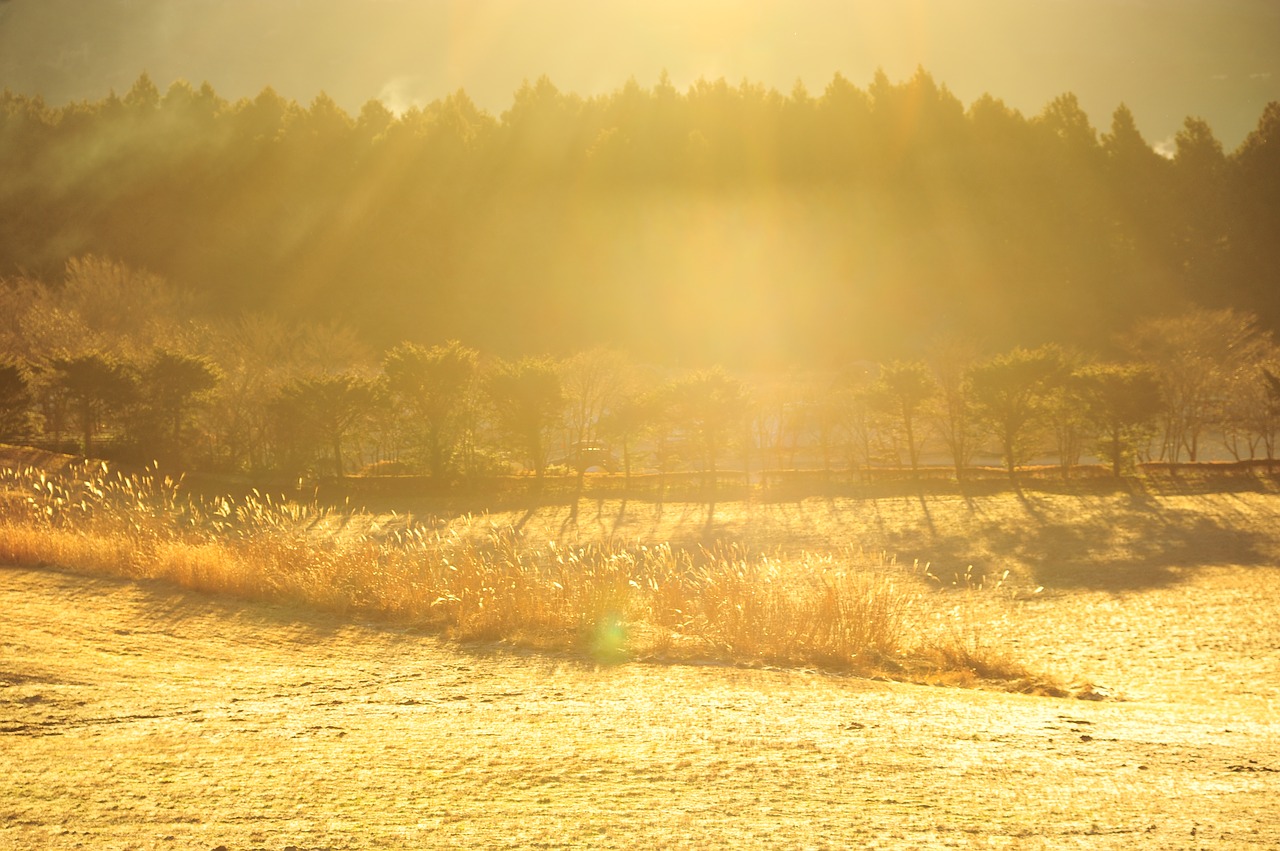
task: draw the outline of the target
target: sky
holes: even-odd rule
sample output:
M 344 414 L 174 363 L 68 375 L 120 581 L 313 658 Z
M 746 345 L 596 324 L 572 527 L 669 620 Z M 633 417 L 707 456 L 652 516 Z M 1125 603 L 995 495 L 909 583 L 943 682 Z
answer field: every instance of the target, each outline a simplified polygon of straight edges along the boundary
M 699 78 L 760 82 L 788 93 L 799 80 L 816 96 L 838 72 L 863 88 L 881 67 L 892 81 L 905 80 L 921 66 L 967 104 L 987 92 L 1031 116 L 1065 91 L 1076 94 L 1095 127 L 1105 132 L 1119 103 L 1128 104 L 1149 143 L 1167 147 L 1187 116 L 1205 118 L 1229 152 L 1254 128 L 1267 102 L 1280 100 L 1280 0 L 609 0 L 0 0 L 0 88 L 43 97 L 52 105 L 125 92 L 144 70 L 164 90 L 172 81 L 208 82 L 227 99 L 251 97 L 268 85 L 305 105 L 323 90 L 352 114 L 374 97 L 396 110 L 427 103 L 461 88 L 494 115 L 505 111 L 522 82 L 546 74 L 559 88 L 587 95 L 612 91 L 632 77 L 643 86 L 653 85 L 664 70 L 681 90 Z

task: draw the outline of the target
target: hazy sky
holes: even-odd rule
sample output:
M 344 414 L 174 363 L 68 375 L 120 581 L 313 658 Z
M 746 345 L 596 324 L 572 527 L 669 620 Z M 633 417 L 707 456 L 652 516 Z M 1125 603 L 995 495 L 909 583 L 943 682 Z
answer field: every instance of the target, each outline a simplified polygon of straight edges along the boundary
M 305 104 L 323 89 L 352 113 L 369 98 L 380 98 L 394 108 L 423 104 L 461 87 L 490 112 L 501 113 L 522 81 L 545 73 L 561 88 L 587 94 L 611 90 L 633 75 L 642 86 L 652 85 L 664 68 L 681 89 L 699 77 L 759 81 L 788 93 L 798 78 L 817 95 L 838 71 L 863 88 L 881 66 L 894 82 L 909 77 L 920 64 L 968 104 L 987 91 L 1030 116 L 1063 91 L 1075 92 L 1097 128 L 1104 131 L 1117 104 L 1126 102 L 1152 144 L 1170 139 L 1188 114 L 1206 118 L 1229 151 L 1254 127 L 1267 101 L 1280 100 L 1280 0 L 740 0 L 124 0 L 0 0 L 0 87 L 45 97 L 52 104 L 125 92 L 144 69 L 163 90 L 175 79 L 210 83 L 229 100 L 253 95 L 268 85 Z

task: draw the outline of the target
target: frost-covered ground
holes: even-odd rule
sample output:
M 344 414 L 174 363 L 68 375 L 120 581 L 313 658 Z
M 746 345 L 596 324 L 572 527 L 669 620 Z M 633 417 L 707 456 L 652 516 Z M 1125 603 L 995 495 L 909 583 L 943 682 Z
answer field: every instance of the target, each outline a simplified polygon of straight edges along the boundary
M 1257 565 L 1201 565 L 1128 590 L 1066 584 L 1035 595 L 987 594 L 983 629 L 1032 663 L 1094 678 L 1130 699 L 1095 702 L 867 681 L 808 672 L 638 663 L 609 667 L 497 648 L 462 648 L 402 629 L 355 624 L 307 612 L 181 593 L 163 585 L 85 578 L 51 570 L 0 568 L 0 847 L 20 849 L 555 847 L 761 847 L 1280 848 L 1280 722 L 1276 710 L 1280 588 L 1275 570 Z

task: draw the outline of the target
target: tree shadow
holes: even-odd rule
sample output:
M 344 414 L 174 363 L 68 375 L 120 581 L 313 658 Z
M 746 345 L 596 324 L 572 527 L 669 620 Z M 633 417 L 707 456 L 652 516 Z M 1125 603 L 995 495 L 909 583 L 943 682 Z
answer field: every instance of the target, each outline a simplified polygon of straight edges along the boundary
M 619 504 L 618 510 L 612 522 L 612 529 L 610 533 L 613 536 L 617 536 L 619 529 L 625 522 L 627 517 L 628 499 L 625 493 Z
M 1120 485 L 1127 494 L 1129 507 L 1135 511 L 1150 513 L 1156 513 L 1160 511 L 1160 506 L 1151 492 L 1143 483 L 1128 479 L 1120 480 Z
M 577 533 L 579 530 L 577 505 L 575 505 L 561 523 L 559 528 L 557 538 L 564 541 L 570 531 Z
M 1146 516 L 1145 521 L 1156 525 L 1156 531 L 1130 544 L 1126 554 L 1106 554 L 1098 544 L 1108 530 L 1084 526 L 1076 527 L 1053 524 L 1044 526 L 1025 545 L 1037 581 L 1043 585 L 1113 591 L 1125 591 L 1167 586 L 1182 581 L 1185 570 L 1216 564 L 1228 564 L 1252 567 L 1273 566 L 1275 541 L 1259 533 L 1242 529 L 1214 518 L 1168 509 L 1158 514 Z
M 711 544 L 715 542 L 716 538 L 716 530 L 714 520 L 714 511 L 709 510 L 705 522 L 703 523 L 700 535 L 701 541 L 705 544 Z
M 931 537 L 937 537 L 937 529 L 924 491 L 920 490 L 917 494 L 917 498 L 920 509 L 925 521 L 926 526 Z
M 1044 522 L 1044 515 L 1040 506 L 1036 500 L 1029 496 L 1022 486 L 1021 482 L 1014 478 L 1012 482 L 1013 491 L 1022 508 L 1038 522 Z
M 1207 488 L 1202 481 L 1150 478 L 1028 479 L 1015 483 L 1008 481 L 882 483 L 838 500 L 753 497 L 757 512 L 743 522 L 737 508 L 741 501 L 704 494 L 698 499 L 666 501 L 660 491 L 640 497 L 623 493 L 619 503 L 597 498 L 595 528 L 588 524 L 589 506 L 549 513 L 548 506 L 562 506 L 570 488 L 539 494 L 526 485 L 505 495 L 515 531 L 526 531 L 544 519 L 565 538 L 580 533 L 612 538 L 627 532 L 629 523 L 671 543 L 695 548 L 728 536 L 749 547 L 793 551 L 843 545 L 892 554 L 905 563 L 930 563 L 938 574 L 961 575 L 972 564 L 972 577 L 998 576 L 1007 568 L 1023 581 L 1061 589 L 1077 588 L 1121 592 L 1166 586 L 1183 581 L 1194 568 L 1228 564 L 1263 568 L 1280 562 L 1280 498 L 1270 505 L 1277 492 L 1272 482 L 1230 481 L 1227 488 Z M 414 513 L 440 524 L 439 505 Z M 583 499 L 595 498 L 589 489 Z
M 706 544 L 714 543 L 715 529 L 715 522 L 717 499 L 714 482 L 705 497 L 706 515 L 705 520 L 702 527 L 701 534 L 702 541 Z
M 517 531 L 523 531 L 525 527 L 536 515 L 541 507 L 542 500 L 540 490 L 535 487 L 530 493 L 526 509 L 517 522 L 512 527 Z
M 1029 493 L 1018 494 L 1019 513 L 1011 517 L 973 515 L 976 522 L 962 532 L 932 533 L 912 541 L 904 534 L 888 541 L 904 557 L 912 549 L 924 549 L 931 563 L 950 566 L 958 572 L 962 566 L 972 565 L 974 582 L 1012 565 L 1020 566 L 1029 581 L 1050 588 L 1123 592 L 1164 587 L 1182 582 L 1188 570 L 1220 563 L 1262 568 L 1275 565 L 1280 537 L 1204 512 L 1161 505 L 1148 494 L 1133 492 L 1128 499 L 1095 504 L 1066 505 L 1070 514 Z

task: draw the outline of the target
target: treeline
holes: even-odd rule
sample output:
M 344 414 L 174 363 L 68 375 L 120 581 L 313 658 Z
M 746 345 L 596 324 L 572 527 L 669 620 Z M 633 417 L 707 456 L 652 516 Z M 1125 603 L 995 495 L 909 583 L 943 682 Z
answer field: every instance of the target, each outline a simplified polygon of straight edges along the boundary
M 1280 326 L 1280 104 L 1269 104 L 1254 132 L 1229 154 L 1203 120 L 1188 118 L 1168 159 L 1155 152 L 1123 105 L 1099 133 L 1072 94 L 1062 95 L 1028 118 L 989 94 L 966 106 L 922 70 L 898 84 L 879 74 L 864 89 L 837 75 L 821 93 L 701 80 L 681 92 L 664 77 L 649 89 L 634 82 L 604 96 L 586 98 L 559 90 L 545 78 L 521 88 L 501 116 L 488 115 L 461 92 L 396 116 L 376 100 L 349 116 L 324 94 L 303 106 L 266 89 L 254 98 L 229 103 L 211 88 L 177 81 L 162 92 L 145 73 L 125 95 L 59 107 L 5 90 L 0 102 L 0 273 L 54 280 L 68 259 L 90 253 L 114 257 L 180 284 L 208 319 L 266 311 L 303 323 L 348 322 L 365 342 L 382 349 L 400 340 L 464 339 L 505 357 L 545 350 L 561 356 L 603 344 L 666 364 L 832 363 L 856 357 L 918 356 L 938 335 L 963 334 L 995 348 L 1055 342 L 1097 349 L 1155 308 L 1233 307 L 1255 313 L 1267 329 Z
M 848 363 L 837 369 L 758 373 L 675 369 L 644 364 L 615 350 L 592 348 L 563 357 L 503 359 L 454 342 L 426 346 L 404 341 L 376 354 L 342 326 L 295 324 L 253 316 L 215 322 L 195 320 L 188 296 L 159 278 L 98 257 L 73 259 L 57 286 L 28 278 L 6 279 L 0 289 L 0 441 L 198 470 L 311 477 L 359 472 L 419 474 L 444 484 L 523 469 L 540 478 L 555 464 L 562 473 L 598 466 L 618 473 L 786 469 L 839 470 L 869 475 L 883 468 L 916 471 L 924 464 L 949 464 L 960 479 L 978 456 L 1000 456 L 1011 475 L 1032 459 L 1055 458 L 1067 475 L 1084 459 L 1101 459 L 1117 477 L 1141 460 L 1198 461 L 1210 453 L 1241 459 L 1274 458 L 1280 419 L 1280 348 L 1251 314 L 1203 309 L 1138 321 L 1115 346 L 1123 360 L 1053 345 L 983 352 L 966 340 L 938 338 L 920 359 Z

